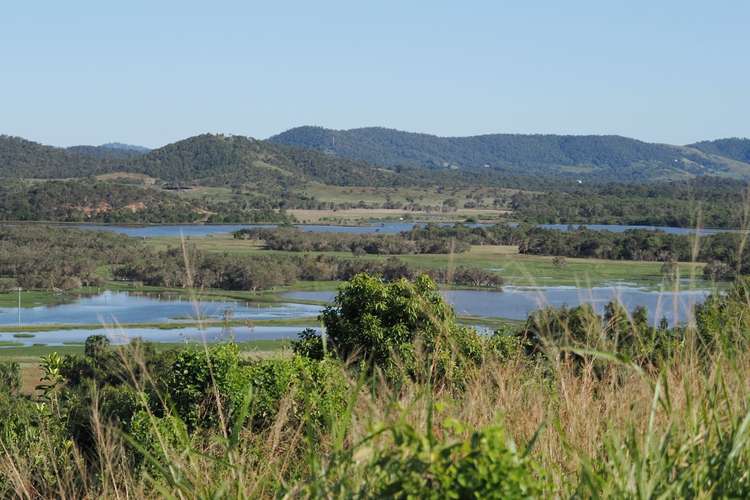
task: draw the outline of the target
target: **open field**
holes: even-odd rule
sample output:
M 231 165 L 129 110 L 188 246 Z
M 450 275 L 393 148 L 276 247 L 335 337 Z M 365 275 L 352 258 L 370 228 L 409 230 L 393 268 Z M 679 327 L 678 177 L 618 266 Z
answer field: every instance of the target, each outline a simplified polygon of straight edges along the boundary
M 310 183 L 304 188 L 298 190 L 299 194 L 311 196 L 320 202 L 355 205 L 361 202 L 371 206 L 378 206 L 390 204 L 418 206 L 419 210 L 411 210 L 403 208 L 356 208 L 332 210 L 289 209 L 289 213 L 302 223 L 323 223 L 351 224 L 382 220 L 463 221 L 469 218 L 486 221 L 494 221 L 511 213 L 507 209 L 511 196 L 519 190 L 477 187 L 473 188 L 428 187 L 418 188 L 396 187 L 364 187 L 332 186 L 315 183 Z M 214 201 L 230 201 L 241 195 L 234 194 L 230 188 L 220 187 L 197 186 L 177 193 L 186 199 L 199 199 L 207 197 Z M 444 212 L 441 209 L 446 202 L 456 208 Z
M 495 206 L 495 199 L 504 200 L 508 199 L 519 190 L 514 189 L 475 187 L 468 188 L 438 187 L 358 187 L 325 185 L 317 183 L 310 183 L 303 191 L 321 201 L 337 203 L 357 203 L 361 201 L 372 204 L 385 202 L 389 201 L 399 203 L 439 206 L 447 200 L 455 200 L 458 207 L 462 207 L 468 202 L 474 202 L 480 207 L 490 208 Z

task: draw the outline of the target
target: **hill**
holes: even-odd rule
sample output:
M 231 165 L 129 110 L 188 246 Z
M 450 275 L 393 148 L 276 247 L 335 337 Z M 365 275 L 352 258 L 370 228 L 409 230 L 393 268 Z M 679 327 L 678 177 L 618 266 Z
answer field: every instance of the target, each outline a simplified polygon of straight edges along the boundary
M 314 127 L 299 127 L 265 141 L 241 136 L 205 134 L 185 139 L 154 150 L 114 143 L 97 146 L 51 147 L 16 137 L 0 136 L 0 178 L 77 178 L 120 172 L 144 174 L 171 184 L 245 187 L 253 191 L 274 195 L 309 182 L 342 186 L 457 185 L 499 185 L 530 188 L 546 183 L 573 182 L 578 179 L 600 182 L 635 182 L 684 179 L 706 175 L 750 179 L 750 142 L 746 139 L 728 139 L 681 146 L 654 144 L 618 136 L 511 135 L 499 134 L 468 137 L 440 137 L 379 128 L 371 128 L 337 131 Z
M 750 139 L 746 138 L 728 138 L 726 139 L 720 139 L 712 141 L 702 141 L 689 146 L 700 150 L 706 153 L 724 156 L 742 162 L 750 163 Z
M 335 130 L 306 126 L 292 129 L 270 138 L 270 142 L 317 150 L 341 157 L 362 160 L 375 164 L 391 166 L 399 165 L 438 168 L 488 168 L 514 175 L 568 176 L 613 181 L 636 181 L 686 178 L 703 175 L 717 175 L 748 178 L 750 174 L 750 162 L 739 158 L 723 156 L 719 147 L 712 150 L 689 147 L 650 143 L 619 136 L 596 136 L 496 134 L 464 137 L 443 137 L 376 127 L 345 130 Z
M 141 173 L 171 182 L 213 185 L 239 184 L 251 182 L 257 185 L 270 184 L 288 186 L 296 185 L 306 181 L 315 181 L 327 184 L 344 185 L 388 185 L 394 182 L 396 175 L 392 170 L 375 168 L 363 162 L 329 155 L 313 150 L 306 150 L 241 136 L 203 134 L 162 147 L 120 165 L 121 170 Z
M 89 150 L 76 148 L 66 149 L 44 145 L 21 138 L 4 135 L 0 135 L 0 178 L 47 178 L 80 177 L 106 172 L 110 164 L 110 160 L 90 154 Z
M 305 150 L 240 136 L 204 134 L 170 144 L 145 153 L 140 148 L 113 146 L 77 146 L 66 149 L 43 145 L 17 137 L 0 136 L 0 178 L 74 178 L 118 172 L 141 173 L 171 183 L 215 185 L 233 185 L 252 183 L 255 188 L 289 186 L 311 181 L 327 184 L 350 185 L 386 186 L 398 181 L 399 176 L 392 170 L 374 167 L 361 161 L 337 157 L 314 150 Z

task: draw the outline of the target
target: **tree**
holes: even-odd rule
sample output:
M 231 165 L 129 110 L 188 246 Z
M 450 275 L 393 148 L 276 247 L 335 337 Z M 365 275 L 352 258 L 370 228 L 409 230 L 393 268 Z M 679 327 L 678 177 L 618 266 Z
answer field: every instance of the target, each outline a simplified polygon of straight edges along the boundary
M 444 300 L 433 281 L 426 275 L 419 276 L 413 282 L 402 278 L 391 282 L 366 274 L 358 274 L 341 287 L 333 305 L 327 307 L 321 315 L 333 351 L 345 359 L 359 360 L 367 369 L 380 369 L 390 381 L 434 375 L 438 380 L 449 382 L 460 381 L 471 364 L 479 361 L 481 353 L 481 341 L 475 330 L 460 326 L 456 323 L 453 309 Z

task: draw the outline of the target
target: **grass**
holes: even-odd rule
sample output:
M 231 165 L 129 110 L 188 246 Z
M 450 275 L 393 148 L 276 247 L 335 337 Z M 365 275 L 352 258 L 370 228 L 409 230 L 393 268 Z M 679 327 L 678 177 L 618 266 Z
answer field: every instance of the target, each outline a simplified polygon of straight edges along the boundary
M 505 279 L 506 284 L 520 286 L 600 286 L 616 282 L 633 283 L 640 286 L 659 286 L 663 278 L 661 262 L 607 260 L 599 259 L 567 258 L 565 266 L 557 266 L 553 261 L 554 257 L 519 254 L 516 247 L 487 245 L 483 246 L 473 246 L 469 252 L 459 254 L 403 255 L 397 257 L 409 263 L 430 268 L 446 268 L 459 265 L 476 267 L 497 272 Z M 275 254 L 280 255 L 299 255 L 299 252 L 289 252 L 265 250 L 260 242 L 236 240 L 229 235 L 215 235 L 210 237 L 190 238 L 189 242 L 204 252 L 217 252 L 241 255 Z M 146 242 L 154 248 L 160 250 L 178 245 L 178 238 L 153 238 Z M 703 263 L 681 263 L 681 274 L 685 276 L 702 274 Z M 314 255 L 327 255 L 352 258 L 351 252 L 309 252 Z M 386 259 L 387 256 L 366 255 L 358 258 L 378 260 Z
M 462 207 L 468 201 L 478 202 L 478 206 L 485 208 L 492 208 L 496 198 L 509 198 L 518 191 L 513 189 L 476 187 L 468 188 L 452 188 L 438 189 L 434 187 L 357 187 L 324 185 L 316 183 L 311 183 L 305 188 L 305 192 L 322 201 L 337 203 L 356 203 L 363 201 L 370 204 L 383 203 L 389 200 L 400 203 L 415 203 L 427 206 L 440 206 L 448 199 L 455 199 L 458 207 Z
M 747 476 L 748 436 L 747 431 L 750 357 L 746 351 L 731 359 L 720 354 L 701 363 L 688 348 L 652 374 L 612 363 L 611 372 L 595 372 L 590 365 L 565 362 L 532 363 L 521 357 L 487 361 L 471 376 L 465 390 L 451 393 L 416 381 L 397 391 L 381 382 L 370 391 L 351 381 L 349 408 L 334 421 L 331 432 L 309 437 L 294 426 L 292 406 L 282 403 L 273 425 L 267 431 L 241 431 L 237 447 L 229 446 L 217 435 L 203 443 L 198 437 L 173 448 L 165 443 L 161 449 L 173 475 L 149 475 L 139 481 L 124 458 L 127 450 L 115 440 L 107 439 L 107 428 L 99 429 L 107 474 L 101 474 L 102 480 L 82 483 L 89 496 L 117 497 L 119 489 L 125 489 L 134 497 L 200 497 L 219 491 L 230 496 L 261 498 L 277 496 L 280 488 L 303 488 L 314 480 L 333 488 L 337 485 L 358 486 L 379 470 L 370 461 L 377 452 L 390 449 L 406 455 L 400 467 L 412 467 L 411 450 L 395 443 L 386 436 L 372 438 L 377 429 L 409 428 L 438 440 L 447 439 L 445 422 L 462 424 L 454 431 L 460 439 L 470 439 L 472 430 L 499 424 L 521 451 L 529 444 L 530 458 L 538 465 L 537 474 L 544 479 L 544 498 L 704 498 L 721 497 L 715 483 L 725 470 L 740 484 Z M 24 369 L 24 388 L 32 390 L 40 373 L 26 358 L 18 357 Z M 6 471 L 9 459 L 23 465 L 23 457 L 9 455 L 1 462 Z M 68 353 L 80 353 L 80 347 L 69 348 Z M 271 347 L 283 353 L 283 344 Z M 306 497 L 301 493 L 290 498 Z
M 381 205 L 389 201 L 404 204 L 415 203 L 432 209 L 428 211 L 415 211 L 400 209 L 361 209 L 319 210 L 292 209 L 287 211 L 302 223 L 360 224 L 370 221 L 397 220 L 403 218 L 408 220 L 455 221 L 464 221 L 468 216 L 481 220 L 494 221 L 507 214 L 507 210 L 495 208 L 495 200 L 499 198 L 507 202 L 517 190 L 498 188 L 463 188 L 459 189 L 431 187 L 418 188 L 408 187 L 352 187 L 330 186 L 312 182 L 298 192 L 313 197 L 323 202 L 356 204 L 362 201 L 370 205 Z M 233 201 L 235 196 L 230 188 L 198 186 L 177 194 L 188 199 L 197 199 L 208 197 L 215 201 Z M 478 208 L 459 208 L 454 211 L 444 213 L 440 211 L 444 201 L 454 199 L 458 207 L 463 207 L 467 203 L 476 203 Z

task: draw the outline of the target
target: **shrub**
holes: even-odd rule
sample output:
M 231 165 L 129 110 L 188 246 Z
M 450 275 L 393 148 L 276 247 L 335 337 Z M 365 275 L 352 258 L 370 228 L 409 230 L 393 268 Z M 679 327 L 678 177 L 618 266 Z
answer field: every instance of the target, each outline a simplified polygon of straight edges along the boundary
M 467 440 L 459 440 L 448 438 L 441 442 L 436 440 L 433 434 L 425 436 L 408 426 L 399 426 L 391 430 L 393 446 L 379 452 L 366 472 L 365 488 L 371 488 L 373 497 L 408 498 L 483 498 L 516 499 L 533 498 L 542 494 L 542 483 L 535 476 L 532 462 L 516 453 L 514 443 L 507 441 L 502 428 L 495 426 L 473 432 Z M 459 425 L 455 424 L 458 431 L 464 431 Z
M 4 361 L 0 363 L 0 392 L 4 392 L 10 395 L 15 395 L 20 391 L 21 385 L 21 372 L 19 363 L 15 361 Z
M 319 360 L 323 358 L 325 354 L 324 338 L 315 330 L 311 328 L 307 328 L 298 334 L 298 340 L 292 341 L 292 349 L 295 354 L 312 359 Z
M 343 371 L 338 362 L 328 359 L 317 361 L 298 356 L 245 362 L 240 362 L 238 346 L 234 344 L 222 344 L 210 347 L 207 351 L 192 349 L 180 352 L 169 371 L 166 389 L 179 418 L 184 421 L 189 431 L 199 428 L 216 427 L 221 423 L 220 411 L 224 418 L 224 423 L 230 428 L 234 425 L 245 403 L 249 401 L 249 423 L 256 429 L 266 428 L 274 422 L 283 399 L 288 397 L 293 399 L 292 413 L 286 417 L 298 421 L 304 419 L 321 426 L 330 415 L 336 415 L 343 407 L 348 386 Z
M 434 366 L 436 379 L 447 382 L 461 382 L 465 376 L 466 369 L 481 359 L 481 341 L 475 330 L 456 325 L 454 310 L 447 304 L 430 278 L 422 274 L 413 282 L 403 279 L 390 282 L 365 274 L 360 274 L 341 287 L 333 304 L 325 309 L 321 316 L 333 350 L 344 359 L 360 360 L 369 368 L 381 369 L 390 381 L 402 380 L 404 376 L 413 378 L 427 375 Z
M 538 466 L 526 456 L 516 452 L 515 444 L 506 437 L 501 426 L 492 426 L 472 432 L 468 438 L 456 437 L 465 434 L 463 426 L 454 420 L 446 423 L 440 431 L 444 438 L 438 439 L 435 433 L 424 434 L 403 423 L 376 431 L 373 437 L 383 432 L 388 437 L 354 452 L 358 455 L 371 458 L 355 462 L 351 455 L 345 455 L 338 461 L 326 466 L 324 471 L 301 488 L 299 497 L 356 498 L 395 498 L 400 499 L 423 498 L 435 499 L 454 498 L 468 499 L 477 498 L 522 499 L 541 496 L 545 488 Z

